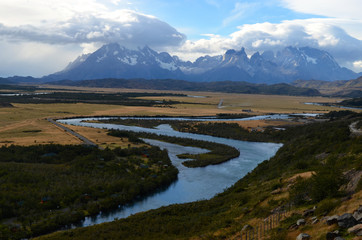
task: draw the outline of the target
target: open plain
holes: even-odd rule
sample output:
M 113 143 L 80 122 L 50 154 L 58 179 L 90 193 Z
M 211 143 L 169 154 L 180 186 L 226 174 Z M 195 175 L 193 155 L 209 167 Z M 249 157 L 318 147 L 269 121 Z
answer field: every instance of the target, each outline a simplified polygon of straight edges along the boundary
M 239 114 L 246 111 L 251 115 L 260 115 L 274 113 L 323 113 L 340 109 L 335 107 L 310 105 L 303 104 L 307 102 L 330 103 L 335 103 L 343 99 L 337 98 L 313 97 L 281 96 L 275 95 L 231 94 L 207 92 L 181 92 L 186 96 L 175 96 L 141 97 L 145 99 L 159 101 L 178 101 L 179 103 L 166 107 L 162 105 L 158 106 L 128 106 L 105 104 L 73 103 L 63 103 L 35 104 L 13 103 L 13 108 L 0 108 L 0 145 L 25 145 L 55 143 L 64 144 L 79 144 L 81 141 L 50 123 L 46 119 L 50 117 L 55 119 L 79 116 L 153 116 L 157 115 L 174 116 L 213 116 L 217 114 Z M 80 92 L 90 92 L 106 94 L 111 93 L 137 92 L 142 93 L 146 90 L 129 89 L 85 88 L 74 88 Z M 237 122 L 244 127 L 252 127 L 273 125 L 276 126 L 291 123 L 288 121 L 279 121 L 262 120 L 258 121 Z M 114 143 L 115 140 L 110 137 L 97 135 L 106 135 L 94 130 L 86 130 L 87 133 L 94 131 L 93 135 L 88 137 L 92 140 L 97 140 L 104 145 L 104 143 Z M 165 93 L 165 91 L 150 90 L 149 93 Z M 82 131 L 80 127 L 72 130 Z M 173 94 L 180 92 L 166 91 Z M 61 91 L 55 87 L 53 91 Z M 218 105 L 222 99 L 222 106 Z M 62 86 L 62 91 L 67 89 Z

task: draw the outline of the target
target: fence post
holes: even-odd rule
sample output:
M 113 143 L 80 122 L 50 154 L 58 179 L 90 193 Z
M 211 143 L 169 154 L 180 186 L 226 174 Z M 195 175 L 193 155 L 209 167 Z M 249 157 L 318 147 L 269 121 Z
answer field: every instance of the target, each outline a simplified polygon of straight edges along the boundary
M 272 218 L 270 221 L 270 226 L 269 230 L 273 229 L 272 228 Z
M 276 226 L 276 214 L 274 214 L 273 217 L 273 228 L 277 227 Z

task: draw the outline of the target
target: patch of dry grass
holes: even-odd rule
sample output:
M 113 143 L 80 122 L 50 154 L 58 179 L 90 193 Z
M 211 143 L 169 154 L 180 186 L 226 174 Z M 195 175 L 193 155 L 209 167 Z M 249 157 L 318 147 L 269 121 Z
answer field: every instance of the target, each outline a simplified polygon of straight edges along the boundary
M 351 199 L 348 200 L 344 202 L 343 203 L 340 207 L 333 211 L 333 214 L 339 215 L 343 215 L 345 213 L 352 213 L 359 208 L 360 205 L 362 205 L 362 191 L 360 191 L 352 195 Z
M 100 129 L 92 128 L 77 126 L 71 126 L 67 125 L 67 127 L 87 138 L 93 142 L 104 148 L 108 147 L 112 149 L 118 147 L 124 148 L 131 147 L 136 147 L 145 146 L 142 144 L 136 144 L 129 142 L 127 138 L 121 138 L 108 135 L 107 134 L 108 131 L 105 129 Z
M 133 106 L 105 105 L 101 104 L 13 104 L 15 108 L 0 108 L 0 145 L 11 144 L 30 145 L 36 143 L 65 143 L 78 144 L 80 141 L 57 128 L 45 120 L 47 117 L 60 118 L 78 116 L 113 115 L 139 115 L 137 116 L 146 115 L 193 116 L 206 116 L 215 115 L 221 113 L 228 114 L 241 113 L 243 109 L 251 109 L 254 114 L 304 112 L 322 112 L 332 110 L 334 108 L 309 105 L 302 104 L 305 102 L 335 102 L 342 99 L 336 99 L 317 97 L 301 97 L 266 95 L 234 94 L 202 92 L 180 92 L 189 95 L 205 96 L 205 98 L 183 97 L 147 97 L 147 99 L 164 100 L 172 100 L 191 103 L 189 104 L 175 104 L 172 108 Z M 173 91 L 142 90 L 132 89 L 105 89 L 83 88 L 74 88 L 61 86 L 62 89 L 76 89 L 80 91 L 97 92 L 160 92 L 181 93 Z M 263 127 L 271 125 L 275 125 L 296 124 L 286 121 L 244 121 L 238 122 L 241 126 L 254 128 L 258 126 Z M 218 109 L 218 102 L 223 99 L 223 108 Z

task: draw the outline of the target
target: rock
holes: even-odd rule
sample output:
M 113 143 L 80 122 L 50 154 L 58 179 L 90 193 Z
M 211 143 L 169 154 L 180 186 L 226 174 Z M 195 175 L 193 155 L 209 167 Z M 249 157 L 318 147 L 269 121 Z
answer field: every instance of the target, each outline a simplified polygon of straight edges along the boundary
M 319 222 L 320 221 L 316 218 L 311 220 L 313 221 L 310 223 L 315 224 Z
M 247 231 L 253 229 L 253 227 L 247 224 L 248 225 L 244 225 L 244 228 L 243 226 L 242 231 Z
M 349 195 L 347 196 L 346 196 L 342 198 L 341 199 L 342 203 L 343 202 L 347 201 L 353 198 Z
M 345 240 L 345 239 L 341 237 L 338 237 L 334 238 L 334 240 Z
M 288 227 L 289 230 L 293 230 L 298 229 L 298 225 L 297 224 L 293 224 Z
M 332 216 L 327 218 L 326 222 L 328 225 L 332 225 L 339 222 L 337 221 L 339 220 L 337 220 L 339 216 L 338 215 L 334 215 Z
M 359 182 L 362 177 L 362 170 L 358 170 L 352 169 L 344 173 L 344 176 L 347 181 L 347 184 L 346 184 L 340 189 L 350 194 L 356 191 Z
M 362 206 L 358 206 L 360 207 L 355 211 L 354 211 L 353 215 L 356 220 L 360 223 L 362 223 Z
M 339 227 L 346 228 L 350 228 L 358 224 L 358 222 L 353 216 L 351 213 L 346 213 L 341 216 L 337 218 L 338 224 Z
M 348 232 L 351 233 L 355 234 L 357 236 L 362 236 L 362 224 L 357 224 L 359 225 L 356 225 L 348 229 Z
M 283 191 L 279 188 L 271 192 L 272 196 L 273 195 L 279 194 Z
M 303 212 L 303 217 L 306 217 L 314 214 L 315 210 L 314 208 L 312 209 L 308 209 Z
M 339 236 L 339 231 L 338 230 L 333 232 L 328 232 L 326 235 L 326 240 L 333 240 L 337 237 Z
M 297 220 L 297 223 L 295 223 L 299 226 L 307 224 L 306 223 L 305 219 L 301 219 Z
M 308 240 L 312 237 L 311 236 L 305 233 L 302 233 L 298 235 L 296 239 L 297 240 Z

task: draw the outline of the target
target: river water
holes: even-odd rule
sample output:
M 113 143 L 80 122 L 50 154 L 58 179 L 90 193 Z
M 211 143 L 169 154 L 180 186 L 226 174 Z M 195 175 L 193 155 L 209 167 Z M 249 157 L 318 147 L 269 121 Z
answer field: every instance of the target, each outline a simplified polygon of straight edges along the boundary
M 80 118 L 76 119 L 66 119 L 58 120 L 58 122 L 67 124 L 97 128 L 115 129 L 132 131 L 154 133 L 169 136 L 195 139 L 225 144 L 234 147 L 240 151 L 240 156 L 219 165 L 212 165 L 201 168 L 187 168 L 181 164 L 184 159 L 179 159 L 176 155 L 184 153 L 200 153 L 207 152 L 208 150 L 192 147 L 187 147 L 155 140 L 147 139 L 143 140 L 150 144 L 167 150 L 173 165 L 179 169 L 178 180 L 171 185 L 165 190 L 138 201 L 133 204 L 120 208 L 108 213 L 100 213 L 98 216 L 86 218 L 81 224 L 73 227 L 83 227 L 111 221 L 115 219 L 124 218 L 136 213 L 173 204 L 183 203 L 212 198 L 214 196 L 232 185 L 257 166 L 257 164 L 272 157 L 283 144 L 248 142 L 235 140 L 204 135 L 174 131 L 169 124 L 163 124 L 154 129 L 121 125 L 83 122 L 89 120 L 98 120 L 101 118 Z

